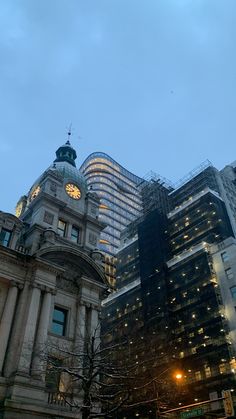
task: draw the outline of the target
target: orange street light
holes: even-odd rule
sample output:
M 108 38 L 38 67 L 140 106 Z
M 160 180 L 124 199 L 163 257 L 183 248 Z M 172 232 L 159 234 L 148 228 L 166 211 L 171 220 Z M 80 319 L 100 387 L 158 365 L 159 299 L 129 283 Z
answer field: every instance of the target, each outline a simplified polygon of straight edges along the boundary
M 175 375 L 176 380 L 178 380 L 178 381 L 182 379 L 183 378 L 183 374 L 180 372 L 176 372 Z

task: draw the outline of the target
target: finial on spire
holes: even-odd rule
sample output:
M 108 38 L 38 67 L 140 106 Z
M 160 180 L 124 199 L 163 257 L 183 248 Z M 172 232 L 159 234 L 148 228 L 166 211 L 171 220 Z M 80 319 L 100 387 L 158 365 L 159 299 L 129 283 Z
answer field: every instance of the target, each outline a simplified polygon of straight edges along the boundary
M 72 124 L 71 122 L 68 128 L 68 132 L 67 133 L 68 139 L 66 143 L 67 145 L 71 145 L 70 142 L 70 138 L 72 134 L 71 130 L 72 128 Z

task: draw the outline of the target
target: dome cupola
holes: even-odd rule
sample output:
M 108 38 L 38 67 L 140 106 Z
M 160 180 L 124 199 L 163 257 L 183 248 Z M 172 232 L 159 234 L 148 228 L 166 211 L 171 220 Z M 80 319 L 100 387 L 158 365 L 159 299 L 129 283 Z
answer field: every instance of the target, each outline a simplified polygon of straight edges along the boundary
M 59 147 L 56 152 L 56 158 L 54 161 L 54 163 L 61 162 L 66 162 L 70 164 L 75 167 L 76 167 L 76 165 L 75 161 L 77 157 L 76 151 L 74 149 L 71 145 L 69 139 L 65 144 Z

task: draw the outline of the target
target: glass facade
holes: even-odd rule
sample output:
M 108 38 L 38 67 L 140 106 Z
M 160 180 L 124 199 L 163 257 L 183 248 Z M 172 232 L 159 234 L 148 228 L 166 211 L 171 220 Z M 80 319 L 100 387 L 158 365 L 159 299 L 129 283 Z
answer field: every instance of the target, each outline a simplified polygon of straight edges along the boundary
M 140 215 L 142 210 L 142 205 L 140 193 L 138 187 L 142 180 L 141 178 L 131 173 L 116 162 L 109 156 L 103 153 L 93 153 L 85 160 L 80 169 L 87 181 L 88 186 L 101 197 L 101 203 L 99 213 L 100 220 L 104 222 L 107 226 L 101 234 L 100 249 L 113 257 L 116 253 L 120 244 L 120 233 L 126 226 Z

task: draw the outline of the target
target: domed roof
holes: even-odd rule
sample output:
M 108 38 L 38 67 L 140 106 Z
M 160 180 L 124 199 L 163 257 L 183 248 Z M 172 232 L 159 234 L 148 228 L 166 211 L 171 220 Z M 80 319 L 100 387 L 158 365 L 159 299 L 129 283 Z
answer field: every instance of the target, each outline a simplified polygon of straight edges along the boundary
M 34 189 L 41 181 L 47 171 L 50 170 L 56 171 L 59 175 L 68 180 L 77 184 L 86 191 L 87 189 L 87 182 L 83 174 L 76 167 L 75 159 L 77 158 L 76 152 L 71 145 L 68 140 L 66 143 L 57 149 L 56 154 L 56 158 L 53 163 L 37 180 L 30 189 L 29 195 Z
M 49 169 L 54 170 L 60 174 L 65 179 L 67 179 L 74 182 L 80 186 L 87 190 L 87 182 L 83 174 L 75 167 L 70 164 L 66 161 L 63 161 L 59 162 L 54 162 L 49 168 Z
M 71 145 L 69 139 L 65 144 L 59 147 L 56 152 L 56 158 L 51 168 L 51 169 L 55 170 L 61 174 L 64 178 L 74 182 L 78 184 L 86 189 L 87 189 L 87 184 L 86 180 L 84 176 L 76 167 L 75 161 L 77 157 L 76 151 Z

